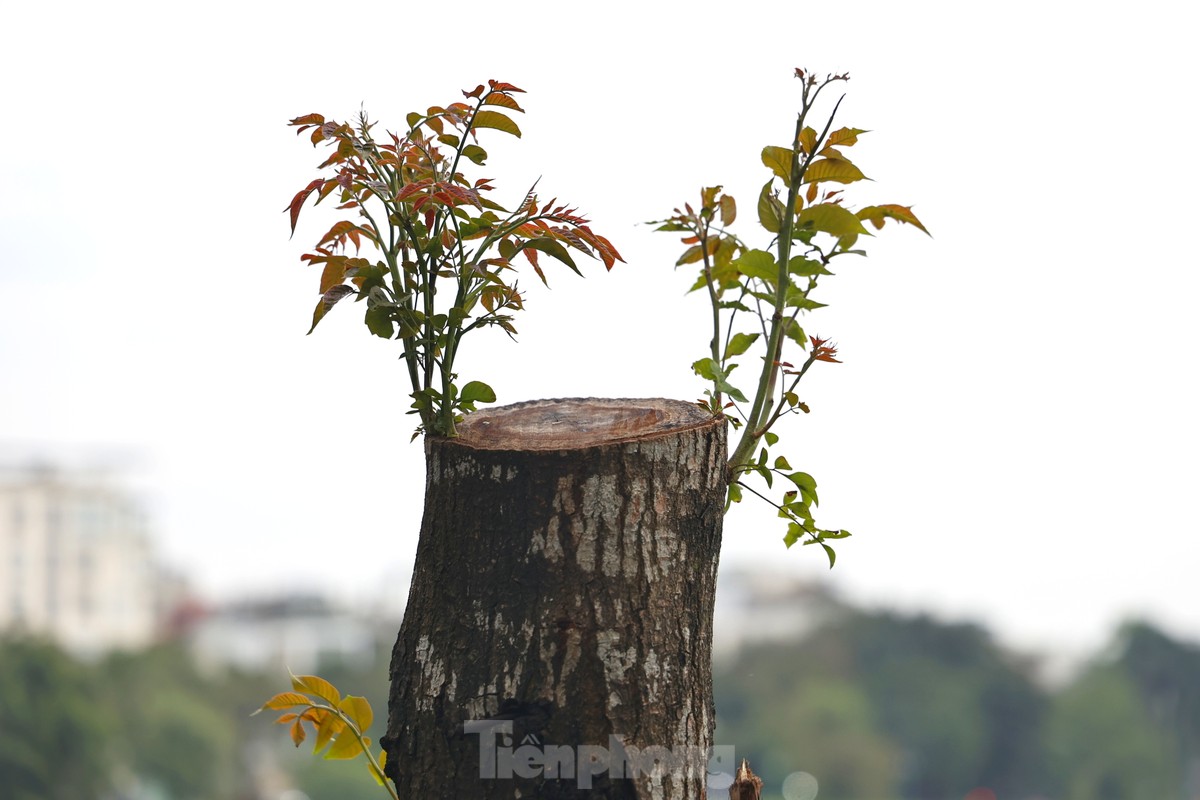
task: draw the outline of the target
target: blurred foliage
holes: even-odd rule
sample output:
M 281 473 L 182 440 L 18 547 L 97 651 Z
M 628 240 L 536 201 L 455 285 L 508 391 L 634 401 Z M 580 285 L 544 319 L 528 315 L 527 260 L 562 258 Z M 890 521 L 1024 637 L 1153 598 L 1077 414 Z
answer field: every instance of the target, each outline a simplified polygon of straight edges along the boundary
M 117 727 L 111 710 L 94 701 L 100 684 L 96 672 L 72 660 L 52 645 L 32 639 L 18 638 L 0 642 L 0 785 L 5 800 L 60 800 L 95 797 L 106 787 L 106 749 Z
M 1033 665 L 1004 651 L 979 627 L 883 613 L 846 610 L 838 620 L 799 641 L 762 644 L 743 649 L 733 660 L 716 668 L 717 744 L 734 744 L 738 758 L 748 757 L 765 782 L 764 798 L 776 797 L 786 776 L 804 770 L 819 779 L 821 800 L 868 798 L 956 799 L 982 787 L 1003 798 L 1056 798 L 1060 800 L 1148 800 L 1200 796 L 1200 786 L 1187 764 L 1200 764 L 1200 713 L 1200 649 L 1178 642 L 1145 623 L 1126 626 L 1106 655 L 1085 666 L 1070 684 L 1052 691 L 1032 678 Z
M 184 646 L 172 643 L 133 653 L 115 653 L 95 662 L 80 662 L 46 641 L 0 637 L 0 798 L 8 800 L 136 800 L 258 800 L 262 774 L 271 773 L 317 800 L 376 796 L 380 789 L 364 770 L 308 769 L 307 752 L 299 753 L 276 737 L 277 730 L 249 717 L 279 681 L 279 675 L 226 671 L 201 674 Z M 371 701 L 386 709 L 386 655 L 381 655 L 370 668 L 338 663 L 320 665 L 348 685 L 367 688 Z
M 778 797 L 785 776 L 803 770 L 819 779 L 819 800 L 885 799 L 958 800 L 983 787 L 1005 800 L 1148 800 L 1200 796 L 1195 767 L 1200 761 L 1200 649 L 1144 623 L 1126 625 L 1107 649 L 1064 686 L 1049 690 L 1032 679 L 1034 665 L 1003 650 L 979 627 L 916 617 L 849 610 L 799 641 L 752 645 L 716 669 L 717 743 L 734 745 L 738 759 L 747 756 L 765 782 L 764 800 Z M 260 794 L 264 769 L 314 800 L 363 800 L 385 796 L 361 764 L 315 760 L 306 748 L 294 749 L 279 728 L 249 716 L 279 684 L 281 675 L 238 672 L 200 673 L 182 645 L 166 645 L 82 664 L 49 644 L 26 638 L 0 639 L 0 796 L 7 800 L 144 800 L 257 800 L 274 794 Z M 326 661 L 316 669 L 340 685 L 363 691 L 379 713 L 368 734 L 376 740 L 382 730 L 387 688 L 385 647 L 370 667 Z

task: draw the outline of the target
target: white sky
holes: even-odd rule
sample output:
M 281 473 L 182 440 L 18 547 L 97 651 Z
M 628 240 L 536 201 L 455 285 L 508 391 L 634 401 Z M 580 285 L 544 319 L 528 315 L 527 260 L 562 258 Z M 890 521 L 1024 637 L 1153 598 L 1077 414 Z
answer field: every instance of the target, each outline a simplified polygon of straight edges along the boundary
M 497 335 L 468 340 L 459 375 L 491 382 L 504 402 L 551 396 L 698 396 L 703 388 L 687 366 L 706 351 L 705 311 L 699 297 L 682 298 L 693 276 L 672 271 L 679 241 L 640 225 L 695 197 L 700 186 L 721 183 L 741 201 L 743 237 L 765 244 L 751 224 L 764 144 L 787 144 L 799 91 L 793 67 L 852 73 L 839 122 L 873 130 L 850 154 L 875 182 L 855 186 L 852 201 L 912 203 L 936 238 L 890 226 L 825 286 L 805 329 L 837 340 L 845 363 L 815 368 L 802 395 L 814 409 L 790 434 L 792 462 L 819 479 L 822 522 L 854 531 L 831 575 L 817 551 L 783 551 L 776 521 L 762 509 L 741 508 L 727 519 L 724 560 L 825 578 L 853 599 L 983 621 L 1020 646 L 1097 645 L 1125 615 L 1147 613 L 1176 633 L 1199 638 L 1196 390 L 1197 198 L 1200 176 L 1191 112 L 1200 62 L 1183 3 L 892 3 L 582 4 L 457 2 L 458 21 L 436 4 L 386 3 L 22 3 L 6 7 L 0 79 L 0 441 L 26 445 L 82 445 L 140 453 L 165 551 L 211 593 L 320 585 L 362 600 L 382 590 L 402 595 L 420 518 L 424 468 L 394 344 L 368 336 L 358 307 L 338 308 L 307 338 L 318 274 L 297 261 L 335 217 L 308 209 L 293 241 L 282 210 L 324 157 L 285 126 L 300 113 L 349 118 L 362 104 L 387 127 L 493 77 L 526 88 L 523 140 L 486 136 L 497 200 L 515 202 L 538 175 L 542 195 L 575 202 L 628 259 L 610 274 L 593 264 L 585 280 L 552 271 L 549 294 L 531 278 L 519 345 Z

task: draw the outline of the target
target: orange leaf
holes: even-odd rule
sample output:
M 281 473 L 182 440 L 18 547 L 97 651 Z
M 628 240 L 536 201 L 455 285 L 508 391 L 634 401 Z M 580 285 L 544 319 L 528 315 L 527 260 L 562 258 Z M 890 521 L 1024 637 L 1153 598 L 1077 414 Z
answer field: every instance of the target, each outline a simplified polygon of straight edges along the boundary
M 307 706 L 311 704 L 311 699 L 304 695 L 294 692 L 284 692 L 276 695 L 269 699 L 261 708 L 261 710 L 280 710 L 297 706 Z
M 299 746 L 303 741 L 307 737 L 302 725 L 301 720 L 297 719 L 293 724 L 290 730 L 291 738 L 295 746 Z

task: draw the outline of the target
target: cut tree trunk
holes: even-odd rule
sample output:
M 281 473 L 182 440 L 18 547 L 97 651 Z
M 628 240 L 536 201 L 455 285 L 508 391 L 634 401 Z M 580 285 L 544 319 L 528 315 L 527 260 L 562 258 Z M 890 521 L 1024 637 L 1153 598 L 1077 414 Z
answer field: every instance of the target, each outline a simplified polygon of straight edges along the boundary
M 542 400 L 477 412 L 462 422 L 459 437 L 426 439 L 427 475 L 424 516 L 408 605 L 392 656 L 386 770 L 403 799 L 540 797 L 653 798 L 688 800 L 705 797 L 706 767 L 714 723 L 711 677 L 712 616 L 726 485 L 726 424 L 696 405 L 674 400 Z

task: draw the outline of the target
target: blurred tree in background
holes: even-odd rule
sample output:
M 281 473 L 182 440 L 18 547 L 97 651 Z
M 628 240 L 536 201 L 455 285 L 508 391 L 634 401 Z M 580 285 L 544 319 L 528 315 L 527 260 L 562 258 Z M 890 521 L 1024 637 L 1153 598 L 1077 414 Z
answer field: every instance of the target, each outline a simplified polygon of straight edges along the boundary
M 766 783 L 764 798 L 778 798 L 783 779 L 801 770 L 819 779 L 819 800 L 959 800 L 982 786 L 1004 800 L 1171 800 L 1200 796 L 1197 774 L 1200 757 L 1200 650 L 1142 622 L 1123 627 L 1110 647 L 1067 685 L 1052 691 L 1034 682 L 1032 663 L 1005 652 L 978 626 L 847 609 L 801 640 L 756 644 L 716 667 L 717 744 L 734 744 L 738 758 L 747 756 Z M 232 670 L 199 673 L 183 644 L 164 645 L 136 653 L 113 654 L 95 663 L 80 663 L 43 641 L 0 638 L 0 799 L 12 800 L 276 800 L 290 787 L 315 800 L 367 800 L 381 795 L 361 764 L 316 761 L 249 715 L 278 683 L 280 675 Z M 318 669 L 341 685 L 361 687 L 372 704 L 384 705 L 387 689 L 386 642 L 372 665 L 326 661 Z
M 74 800 L 97 797 L 108 785 L 107 746 L 117 729 L 111 710 L 95 702 L 98 685 L 94 672 L 79 664 L 48 643 L 18 637 L 0 643 L 0 793 L 7 800 Z

